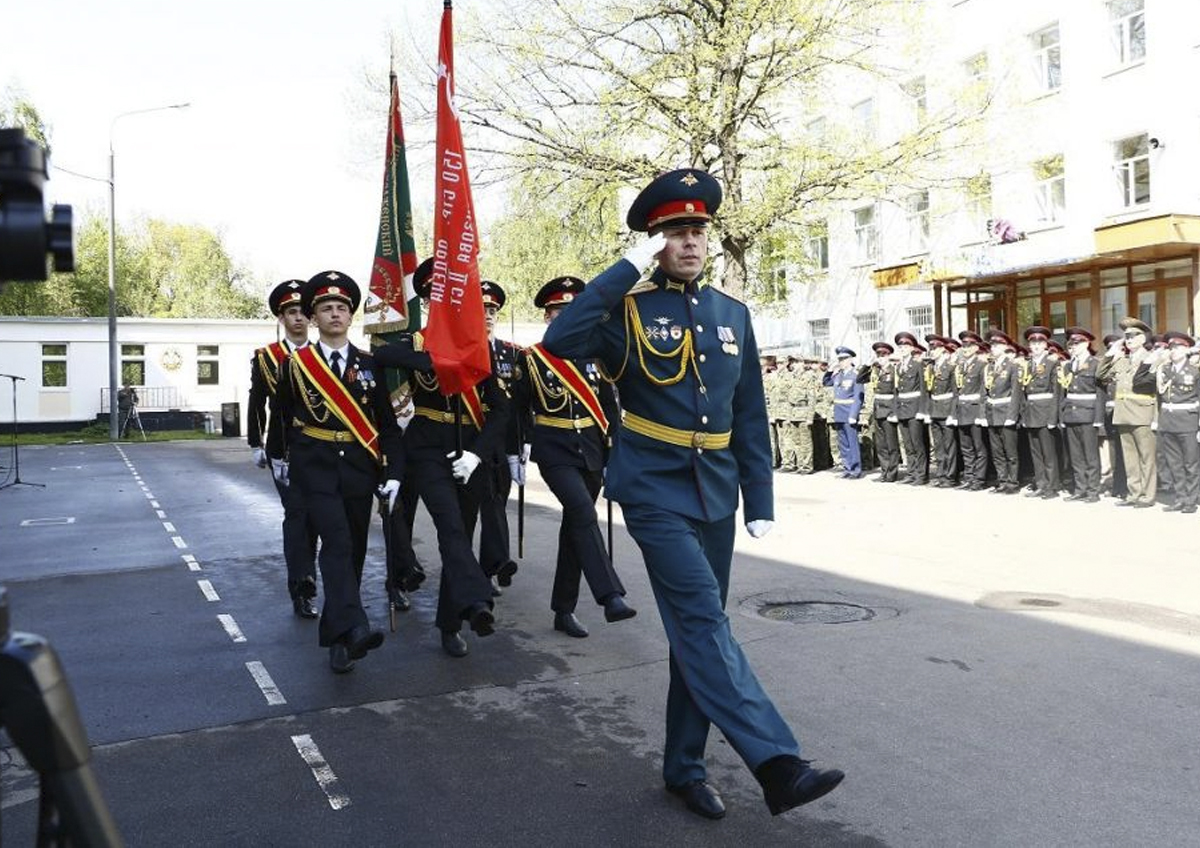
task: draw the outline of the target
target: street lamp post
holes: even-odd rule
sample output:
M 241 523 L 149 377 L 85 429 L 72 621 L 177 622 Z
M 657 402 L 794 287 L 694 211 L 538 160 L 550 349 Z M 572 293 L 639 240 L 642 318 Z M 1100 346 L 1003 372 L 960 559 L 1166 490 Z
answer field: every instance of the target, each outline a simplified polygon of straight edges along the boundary
M 110 124 L 108 185 L 109 191 L 108 274 L 108 331 L 109 365 L 110 440 L 115 441 L 119 440 L 119 417 L 117 393 L 120 383 L 118 342 L 117 337 L 115 223 L 115 156 L 113 138 L 116 122 L 122 118 L 140 114 L 186 108 L 191 103 L 181 103 L 124 112 L 114 116 Z

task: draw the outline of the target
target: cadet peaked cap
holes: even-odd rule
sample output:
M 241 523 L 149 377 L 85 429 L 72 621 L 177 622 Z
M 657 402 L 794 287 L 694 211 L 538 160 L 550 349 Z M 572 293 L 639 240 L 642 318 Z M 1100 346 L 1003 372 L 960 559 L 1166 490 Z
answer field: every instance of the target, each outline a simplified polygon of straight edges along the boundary
M 545 309 L 564 306 L 572 301 L 583 289 L 585 285 L 584 281 L 577 277 L 567 275 L 554 278 L 543 285 L 535 295 L 534 304 L 537 308 Z
M 1095 336 L 1089 331 L 1080 327 L 1069 327 L 1066 331 L 1067 341 L 1072 344 L 1085 341 L 1089 343 L 1095 340 Z
M 892 355 L 895 351 L 894 346 L 884 341 L 877 341 L 872 346 L 872 350 L 877 354 Z
M 361 300 L 361 291 L 356 282 L 349 276 L 337 271 L 325 271 L 309 279 L 303 288 L 302 307 L 307 315 L 312 315 L 316 305 L 324 301 L 333 299 L 345 302 L 352 312 L 356 311 Z
M 989 344 L 1001 344 L 1006 346 L 1015 353 L 1019 348 L 1015 341 L 1004 332 L 998 329 L 992 329 L 988 331 L 987 340 Z
M 1067 357 L 1067 352 L 1063 346 L 1058 342 L 1050 338 L 1047 342 L 1048 348 L 1052 351 L 1059 354 L 1064 357 Z
M 1038 325 L 1027 327 L 1023 334 L 1026 341 L 1041 340 L 1051 340 L 1052 332 L 1049 328 Z
M 481 288 L 482 302 L 484 307 L 492 307 L 498 310 L 502 308 L 506 301 L 506 295 L 503 288 L 499 284 L 492 281 L 485 280 L 481 282 Z
M 1122 339 L 1122 335 L 1115 333 L 1111 333 L 1104 336 L 1102 342 L 1105 347 L 1111 346 L 1115 342 Z
M 1135 317 L 1126 317 L 1119 322 L 1118 326 L 1122 331 L 1136 330 L 1146 335 L 1150 335 L 1153 331 L 1146 323 Z
M 923 352 L 926 350 L 913 333 L 906 331 L 901 331 L 895 335 L 894 340 L 897 346 L 904 344 L 910 345 L 917 350 Z
M 971 345 L 984 346 L 984 339 L 976 332 L 969 330 L 962 330 L 958 335 L 961 345 Z
M 431 279 L 434 261 L 432 256 L 418 265 L 413 274 L 413 283 L 414 291 L 420 299 L 427 299 L 430 297 L 431 289 Z
M 302 300 L 302 290 L 305 284 L 303 280 L 291 279 L 278 284 L 270 293 L 268 299 L 268 305 L 273 315 L 278 316 L 288 307 L 294 305 L 300 305 Z
M 627 214 L 627 224 L 632 231 L 653 232 L 659 229 L 694 224 L 707 224 L 718 209 L 722 200 L 722 190 L 718 181 L 705 171 L 689 168 L 662 174 L 645 187 L 633 202 Z
M 1169 331 L 1164 334 L 1164 339 L 1169 347 L 1180 346 L 1192 347 L 1196 344 L 1193 338 L 1185 333 L 1178 331 Z
M 856 351 L 844 346 L 840 346 L 835 349 L 835 356 L 840 359 L 845 358 L 852 358 L 857 356 Z
M 951 338 L 934 333 L 929 333 L 924 336 L 924 340 L 930 348 L 937 347 L 948 347 L 951 349 L 957 348 L 957 343 Z

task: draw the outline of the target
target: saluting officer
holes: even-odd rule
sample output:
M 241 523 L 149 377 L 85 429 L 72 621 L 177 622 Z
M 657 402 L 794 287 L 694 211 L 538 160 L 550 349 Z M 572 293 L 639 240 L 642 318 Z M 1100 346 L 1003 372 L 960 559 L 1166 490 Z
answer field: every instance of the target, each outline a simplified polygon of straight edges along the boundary
M 871 346 L 876 358 L 873 363 L 860 367 L 858 374 L 858 383 L 869 383 L 869 391 L 873 396 L 873 412 L 876 428 L 875 450 L 880 469 L 880 475 L 876 482 L 896 482 L 899 474 L 900 455 L 896 411 L 896 381 L 895 364 L 892 359 L 895 349 L 890 343 L 879 341 Z
M 959 444 L 961 453 L 962 479 L 958 487 L 972 491 L 979 491 L 986 487 L 988 467 L 987 426 L 985 395 L 986 358 L 980 354 L 985 345 L 982 337 L 974 331 L 964 330 L 957 334 L 961 344 L 954 369 L 955 403 L 951 418 L 959 430 Z
M 357 349 L 346 337 L 362 294 L 353 278 L 329 270 L 311 278 L 302 289 L 302 307 L 318 329 L 320 343 L 295 350 L 281 367 L 277 395 L 282 425 L 267 452 L 285 458 L 275 473 L 281 483 L 298 487 L 321 542 L 318 562 L 324 589 L 324 602 L 319 625 L 321 646 L 330 648 L 330 666 L 336 674 L 351 671 L 354 662 L 382 644 L 384 634 L 371 628 L 359 594 L 373 499 L 377 490 L 394 503 L 405 468 L 401 436 L 385 383 L 371 354 Z
M 251 363 L 247 436 L 255 465 L 265 469 L 270 461 L 265 446 L 269 429 L 280 427 L 278 406 L 275 400 L 280 364 L 294 351 L 307 345 L 309 322 L 301 304 L 303 281 L 292 279 L 278 284 L 270 293 L 267 304 L 285 333 L 283 339 L 256 350 Z M 318 614 L 313 602 L 316 592 L 315 566 L 317 535 L 298 488 L 288 486 L 274 480 L 285 513 L 282 524 L 283 550 L 287 573 L 287 587 L 295 615 L 305 619 L 315 619 Z
M 1124 461 L 1119 433 L 1113 421 L 1115 406 L 1115 387 L 1101 380 L 1098 388 L 1103 394 L 1105 406 L 1105 424 L 1101 454 L 1101 468 L 1102 486 L 1106 492 L 1119 499 L 1124 499 L 1127 495 L 1127 490 Z M 1105 352 L 1123 337 L 1118 333 L 1111 333 L 1104 336 L 1102 343 Z
M 1104 427 L 1105 414 L 1104 397 L 1097 379 L 1099 360 L 1092 355 L 1091 344 L 1095 337 L 1090 331 L 1079 327 L 1070 327 L 1066 331 L 1070 360 L 1059 365 L 1060 380 L 1063 390 L 1061 413 L 1061 420 L 1065 428 L 1067 444 L 1075 490 L 1066 500 L 1073 501 L 1098 502 L 1100 491 L 1100 464 L 1099 435 Z
M 837 363 L 834 370 L 825 373 L 823 383 L 833 389 L 833 413 L 832 425 L 837 435 L 837 445 L 843 468 L 841 478 L 858 479 L 862 477 L 862 465 L 859 438 L 859 417 L 864 401 L 864 388 L 858 381 L 854 363 L 855 351 L 847 347 L 841 346 L 836 348 Z
M 997 492 L 1001 494 L 1015 494 L 1020 490 L 1017 421 L 1023 401 L 1023 390 L 1021 381 L 1022 365 L 1015 356 L 1018 346 L 1006 333 L 997 329 L 990 329 L 987 336 L 993 360 L 985 368 L 986 416 L 992 465 L 997 479 Z
M 1058 362 L 1049 352 L 1048 342 L 1051 334 L 1050 328 L 1035 325 L 1024 330 L 1024 337 L 1029 344 L 1030 355 L 1022 370 L 1021 381 L 1024 397 L 1018 420 L 1021 427 L 1028 431 L 1036 489 L 1025 496 L 1047 499 L 1057 498 L 1060 485 L 1058 452 L 1055 432 L 1058 428 L 1062 388 L 1058 378 Z
M 936 456 L 936 474 L 931 482 L 934 487 L 954 487 L 957 483 L 959 464 L 958 432 L 954 422 L 954 411 L 956 399 L 955 355 L 958 345 L 953 339 L 932 333 L 923 337 L 928 346 L 931 361 L 926 364 L 926 385 L 928 392 L 928 409 L 933 448 Z
M 925 379 L 923 362 L 916 357 L 916 353 L 925 353 L 925 349 L 911 332 L 903 331 L 895 335 L 897 361 L 895 366 L 896 384 L 896 398 L 895 411 L 907 461 L 903 482 L 912 485 L 925 485 L 928 481 L 928 455 L 926 439 L 925 421 L 927 417 L 928 395 Z
M 1127 497 L 1117 505 L 1148 509 L 1156 503 L 1157 486 L 1156 441 L 1152 427 L 1156 414 L 1156 380 L 1148 361 L 1147 338 L 1151 331 L 1148 325 L 1133 316 L 1119 321 L 1124 339 L 1115 341 L 1106 352 L 1098 371 L 1098 377 L 1107 386 L 1114 401 L 1113 421 L 1119 433 L 1126 474 Z
M 1163 335 L 1168 347 L 1169 361 L 1160 366 L 1157 375 L 1157 388 L 1160 402 L 1157 435 L 1163 446 L 1167 462 L 1175 469 L 1175 501 L 1164 510 L 1195 514 L 1200 496 L 1200 445 L 1196 444 L 1200 436 L 1200 368 L 1188 361 L 1190 350 L 1196 342 L 1183 332 L 1169 331 Z
M 610 455 L 606 484 L 608 495 L 621 503 L 627 528 L 641 549 L 670 645 L 670 678 L 663 774 L 667 787 L 699 815 L 720 819 L 726 812 L 718 792 L 707 783 L 704 751 L 710 723 L 716 724 L 762 785 L 767 806 L 774 815 L 827 794 L 843 779 L 840 770 L 818 771 L 800 758 L 796 739 L 753 673 L 725 615 L 740 487 L 747 530 L 754 538 L 766 534 L 773 522 L 772 480 L 761 372 L 748 308 L 704 281 L 709 221 L 721 201 L 720 185 L 709 174 L 692 168 L 664 173 L 637 196 L 626 219 L 631 229 L 652 234 L 586 287 L 546 330 L 543 348 L 564 359 L 599 357 L 616 382 L 624 416 Z M 657 268 L 643 281 L 640 272 L 657 258 Z
M 532 413 L 532 456 L 544 481 L 562 505 L 557 560 L 551 598 L 555 630 L 577 638 L 588 637 L 588 631 L 575 615 L 581 575 L 586 578 L 595 602 L 604 607 L 605 618 L 609 623 L 632 618 L 637 612 L 624 601 L 625 589 L 613 567 L 598 522 L 595 504 L 601 489 L 610 435 L 621 419 L 613 390 L 596 360 L 568 360 L 557 357 L 538 344 L 523 351 L 520 380 L 516 384 L 517 406 Z M 566 305 L 585 288 L 582 279 L 563 275 L 544 284 L 535 296 L 535 305 L 543 310 L 546 323 L 551 324 Z

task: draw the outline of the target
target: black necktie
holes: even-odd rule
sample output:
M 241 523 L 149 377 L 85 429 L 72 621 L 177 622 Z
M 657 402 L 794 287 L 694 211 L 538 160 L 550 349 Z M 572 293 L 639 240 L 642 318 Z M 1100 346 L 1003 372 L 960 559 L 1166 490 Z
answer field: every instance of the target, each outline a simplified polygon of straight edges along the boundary
M 341 362 L 342 356 L 338 350 L 331 353 L 331 367 L 337 377 L 341 380 L 342 374 Z

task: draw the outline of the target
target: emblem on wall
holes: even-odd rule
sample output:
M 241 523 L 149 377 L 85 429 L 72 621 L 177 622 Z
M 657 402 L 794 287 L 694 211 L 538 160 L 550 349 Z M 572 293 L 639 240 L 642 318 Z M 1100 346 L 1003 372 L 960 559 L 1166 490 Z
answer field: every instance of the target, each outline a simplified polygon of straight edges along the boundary
M 168 347 L 163 352 L 160 358 L 160 363 L 164 370 L 171 372 L 177 371 L 181 368 L 183 361 L 182 355 L 178 349 L 174 347 Z

